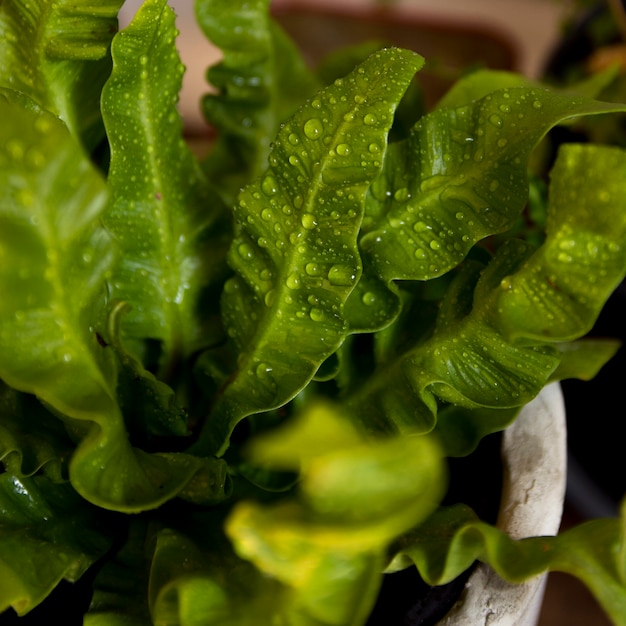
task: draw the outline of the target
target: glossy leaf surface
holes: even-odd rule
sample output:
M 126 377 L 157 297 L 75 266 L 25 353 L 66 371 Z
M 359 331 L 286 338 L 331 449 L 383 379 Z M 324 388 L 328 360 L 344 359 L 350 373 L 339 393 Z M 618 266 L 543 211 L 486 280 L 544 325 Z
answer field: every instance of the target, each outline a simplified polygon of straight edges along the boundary
M 2 473 L 0 477 L 0 513 L 2 517 L 0 524 L 0 612 L 11 605 L 19 615 L 24 614 L 46 597 L 61 579 L 75 581 L 111 546 L 115 533 L 115 526 L 107 523 L 106 517 L 78 496 L 69 484 L 54 484 L 42 477 L 30 478 L 19 478 L 9 473 Z
M 203 465 L 201 459 L 179 454 L 151 455 L 130 446 L 116 394 L 117 370 L 113 354 L 100 344 L 90 320 L 100 320 L 105 302 L 105 282 L 113 264 L 114 246 L 99 222 L 109 197 L 103 181 L 59 120 L 47 112 L 26 109 L 11 92 L 0 94 L 1 116 L 12 120 L 12 126 L 2 125 L 0 141 L 0 250 L 6 262 L 0 267 L 0 287 L 5 296 L 0 305 L 0 377 L 15 389 L 36 395 L 59 415 L 74 436 L 82 441 L 69 462 L 72 485 L 85 498 L 107 508 L 136 511 L 156 506 L 177 494 Z
M 602 103 L 540 89 L 519 87 L 497 91 L 473 103 L 457 108 L 443 108 L 430 113 L 417 123 L 408 139 L 393 145 L 387 153 L 382 177 L 372 187 L 360 245 L 374 272 L 384 280 L 425 280 L 441 275 L 457 265 L 475 243 L 486 237 L 510 228 L 523 209 L 527 198 L 527 168 L 529 155 L 537 143 L 551 127 L 562 121 L 576 116 L 623 110 L 623 106 Z
M 207 78 L 217 92 L 206 95 L 202 103 L 204 115 L 218 132 L 217 142 L 204 163 L 207 173 L 227 197 L 234 197 L 242 186 L 260 174 L 266 167 L 271 144 L 282 122 L 292 115 L 304 100 L 315 93 L 319 86 L 296 47 L 273 21 L 269 13 L 269 0 L 194 0 L 199 25 L 208 39 L 222 51 L 222 61 L 208 70 Z
M 161 341 L 163 354 L 161 365 L 166 375 L 182 357 L 216 339 L 210 328 L 204 328 L 198 321 L 201 292 L 224 275 L 224 242 L 219 234 L 213 237 L 210 231 L 223 209 L 221 202 L 211 191 L 194 157 L 182 139 L 182 124 L 176 107 L 183 69 L 175 45 L 176 30 L 174 13 L 164 0 L 151 0 L 144 4 L 130 25 L 116 36 L 112 45 L 113 71 L 103 91 L 103 115 L 111 147 L 111 161 L 108 180 L 113 202 L 104 217 L 104 223 L 115 239 L 122 255 L 111 280 L 111 297 L 131 303 L 131 308 L 122 321 L 122 330 L 130 340 L 152 339 Z
M 364 197 L 369 184 L 380 170 L 388 133 L 397 102 L 423 61 L 416 54 L 389 48 L 376 54 L 346 78 L 320 92 L 283 125 L 274 144 L 267 173 L 242 191 L 234 210 L 238 231 L 228 258 L 237 275 L 226 284 L 223 300 L 223 320 L 239 353 L 238 370 L 219 399 L 202 437 L 201 446 L 211 452 L 224 451 L 230 432 L 238 421 L 250 414 L 275 408 L 291 399 L 315 374 L 320 366 L 342 343 L 349 329 L 341 311 L 360 274 L 361 266 L 356 240 L 362 218 Z M 296 341 L 299 350 L 291 350 Z
M 29 394 L 20 393 L 0 382 L 0 460 L 7 471 L 18 477 L 29 476 L 41 471 L 54 482 L 59 482 L 67 477 L 67 465 L 73 449 L 73 444 L 62 424 L 47 411 L 38 400 Z
M 92 148 L 103 137 L 99 108 L 100 90 L 110 71 L 109 45 L 117 27 L 117 13 L 124 0 L 106 0 L 96 3 L 91 0 L 4 0 L 0 5 L 0 85 L 20 91 L 34 99 L 43 107 L 61 117 L 75 135 L 82 137 L 87 147 Z
M 595 146 L 564 146 L 552 172 L 552 183 L 545 244 L 513 277 L 503 279 L 497 305 L 500 325 L 508 336 L 517 341 L 565 341 L 582 336 L 589 331 L 609 296 L 621 281 L 626 269 L 626 199 L 624 192 L 626 181 L 626 166 L 622 150 Z M 605 177 L 607 170 L 611 172 L 610 178 Z M 596 192 L 601 183 L 602 192 Z

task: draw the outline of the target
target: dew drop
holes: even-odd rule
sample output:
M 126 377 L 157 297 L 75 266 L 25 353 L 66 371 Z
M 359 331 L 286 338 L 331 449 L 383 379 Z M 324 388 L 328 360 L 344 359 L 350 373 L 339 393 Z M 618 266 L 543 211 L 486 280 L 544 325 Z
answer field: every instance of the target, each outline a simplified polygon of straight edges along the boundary
M 315 215 L 308 213 L 303 213 L 301 220 L 302 225 L 305 229 L 310 230 L 314 229 L 317 225 L 317 221 Z
M 336 151 L 340 156 L 346 156 L 350 154 L 351 153 L 351 149 L 349 145 L 345 143 L 337 144 Z
M 502 128 L 503 124 L 503 120 L 500 116 L 496 114 L 492 114 L 488 119 L 491 124 L 498 128 Z
M 432 239 L 429 245 L 432 250 L 439 250 L 441 247 L 441 245 L 439 241 L 434 239 Z
M 323 127 L 322 123 L 319 119 L 315 118 L 310 118 L 304 125 L 304 132 L 307 137 L 312 140 L 316 140 L 320 138 L 323 131 Z
M 301 285 L 301 281 L 300 276 L 296 273 L 292 273 L 287 277 L 286 282 L 287 287 L 293 290 L 299 289 Z
M 35 129 L 44 134 L 50 131 L 52 126 L 50 121 L 43 116 L 39 116 L 35 121 Z
M 261 184 L 262 191 L 268 196 L 276 194 L 277 190 L 277 185 L 276 181 L 273 176 L 266 176 L 263 180 Z
M 364 305 L 368 306 L 372 306 L 376 301 L 376 297 L 374 293 L 370 292 L 366 292 L 362 297 L 362 301 Z
M 353 284 L 356 278 L 356 273 L 352 268 L 338 264 L 331 267 L 328 273 L 328 279 L 331 284 L 337 286 L 349 286 Z
M 11 140 L 6 144 L 6 148 L 11 158 L 18 160 L 22 160 L 24 153 L 24 147 L 19 141 L 15 140 Z
M 404 188 L 397 189 L 394 193 L 394 199 L 398 202 L 403 202 L 407 200 L 409 196 L 409 192 L 407 188 L 403 187 Z
M 310 317 L 312 320 L 316 322 L 320 322 L 324 320 L 325 315 L 323 310 L 319 308 L 315 307 L 313 307 L 310 312 Z
M 300 143 L 300 139 L 298 135 L 294 133 L 290 133 L 288 137 L 288 142 L 295 146 L 299 144 Z
M 271 307 L 273 304 L 275 300 L 276 293 L 274 289 L 269 289 L 271 290 L 267 291 L 264 297 L 264 302 L 267 307 Z
M 241 243 L 238 248 L 238 252 L 242 259 L 247 260 L 252 259 L 254 255 L 253 249 L 250 245 L 246 243 Z
M 269 364 L 261 362 L 256 368 L 255 372 L 258 377 L 264 377 L 268 375 L 272 372 L 273 368 Z
M 375 124 L 377 120 L 376 121 L 376 116 L 370 113 L 369 113 L 364 116 L 363 121 L 365 125 L 371 126 Z
M 321 275 L 322 271 L 320 267 L 317 263 L 311 262 L 306 264 L 305 269 L 306 273 L 311 276 L 317 276 Z

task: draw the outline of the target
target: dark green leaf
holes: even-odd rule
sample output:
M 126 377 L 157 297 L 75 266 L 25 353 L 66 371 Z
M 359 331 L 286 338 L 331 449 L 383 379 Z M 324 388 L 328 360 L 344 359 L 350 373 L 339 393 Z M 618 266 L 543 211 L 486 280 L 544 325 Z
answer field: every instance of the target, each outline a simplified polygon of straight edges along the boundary
M 0 382 L 0 459 L 7 471 L 16 476 L 30 476 L 41 470 L 54 482 L 59 482 L 67 477 L 67 465 L 73 449 L 72 443 L 61 423 L 47 412 L 40 402 L 29 394 L 20 393 Z
M 19 478 L 9 473 L 0 474 L 0 581 L 0 613 L 11 605 L 20 616 L 27 612 L 43 600 L 61 580 L 75 581 L 110 547 L 116 531 L 115 526 L 107 517 L 79 497 L 68 483 L 56 485 L 43 477 Z
M 150 544 L 151 536 L 146 520 L 136 519 L 130 523 L 127 538 L 122 547 L 104 565 L 94 581 L 94 591 L 90 607 L 84 618 L 84 626 L 153 626 L 148 603 L 148 595 L 150 564 L 153 548 Z

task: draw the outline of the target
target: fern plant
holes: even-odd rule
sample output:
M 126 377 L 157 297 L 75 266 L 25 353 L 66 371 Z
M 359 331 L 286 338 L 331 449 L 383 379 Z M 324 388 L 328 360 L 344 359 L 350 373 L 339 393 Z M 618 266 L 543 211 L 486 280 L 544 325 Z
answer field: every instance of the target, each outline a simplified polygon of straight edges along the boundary
M 464 506 L 444 507 L 448 456 L 470 453 L 485 435 L 503 429 L 551 380 L 593 376 L 618 348 L 615 342 L 583 339 L 626 269 L 626 155 L 619 147 L 564 145 L 552 171 L 545 230 L 517 229 L 528 198 L 530 156 L 551 127 L 582 116 L 625 113 L 626 107 L 544 88 L 513 74 L 480 71 L 463 78 L 433 110 L 402 126 L 393 122 L 415 116 L 406 98 L 424 61 L 416 52 L 393 48 L 376 50 L 349 73 L 327 84 L 303 63 L 295 47 L 271 20 L 267 0 L 195 0 L 198 23 L 224 56 L 206 75 L 213 88 L 201 105 L 218 136 L 207 157 L 199 160 L 186 145 L 176 106 L 183 70 L 177 53 L 175 15 L 164 0 L 146 0 L 128 28 L 118 31 L 116 17 L 123 0 L 2 0 L 0 7 L 0 519 L 0 612 L 12 607 L 20 616 L 45 603 L 60 581 L 90 580 L 91 598 L 79 612 L 85 626 L 296 624 L 364 624 L 386 571 L 413 563 L 429 584 L 439 585 L 460 575 L 476 558 L 488 562 L 507 580 L 522 580 L 549 569 L 581 576 L 617 624 L 626 622 L 624 519 L 600 520 L 554 537 L 512 541 Z

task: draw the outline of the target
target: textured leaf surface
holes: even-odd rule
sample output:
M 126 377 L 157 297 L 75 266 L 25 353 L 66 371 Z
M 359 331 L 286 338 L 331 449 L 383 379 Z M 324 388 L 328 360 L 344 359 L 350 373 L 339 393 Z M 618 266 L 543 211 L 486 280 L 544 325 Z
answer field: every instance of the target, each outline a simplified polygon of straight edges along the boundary
M 578 338 L 588 332 L 608 297 L 626 273 L 624 242 L 626 238 L 622 201 L 624 154 L 622 150 L 587 146 L 567 146 L 561 153 L 553 171 L 546 242 L 537 250 L 521 241 L 510 240 L 498 250 L 495 257 L 484 270 L 467 263 L 448 290 L 440 310 L 434 335 L 425 342 L 420 337 L 414 347 L 404 344 L 391 362 L 385 362 L 381 370 L 348 401 L 364 426 L 373 430 L 427 431 L 434 426 L 438 399 L 468 407 L 509 408 L 523 404 L 536 395 L 554 372 L 561 358 L 555 344 Z M 385 272 L 399 259 L 405 258 L 400 246 L 381 250 L 378 261 Z M 598 346 L 591 372 L 611 354 Z M 363 238 L 364 247 L 369 237 L 375 246 L 381 245 L 382 231 L 374 231 Z M 604 173 L 608 170 L 616 173 L 608 183 Z M 438 205 L 432 209 L 439 214 L 443 209 Z M 576 365 L 569 354 L 569 367 Z M 408 270 L 402 277 L 410 278 Z M 577 373 L 585 375 L 583 367 Z
M 67 476 L 67 466 L 73 447 L 72 443 L 61 423 L 56 419 L 31 395 L 18 392 L 0 382 L 0 461 L 7 471 L 16 476 L 30 476 L 41 470 L 55 482 L 59 482 Z
M 70 461 L 70 478 L 74 487 L 87 499 L 107 508 L 138 510 L 154 507 L 176 495 L 202 466 L 201 459 L 179 454 L 151 455 L 131 447 L 116 396 L 117 370 L 113 353 L 100 345 L 90 321 L 102 319 L 105 281 L 112 267 L 114 249 L 110 238 L 99 222 L 108 200 L 105 184 L 61 122 L 50 113 L 22 107 L 22 96 L 15 103 L 12 91 L 0 94 L 0 118 L 13 121 L 0 127 L 0 278 L 0 289 L 4 295 L 0 303 L 0 378 L 17 390 L 37 395 L 59 415 L 76 438 L 82 440 Z
M 510 228 L 525 206 L 528 191 L 527 168 L 529 155 L 537 143 L 550 128 L 560 122 L 577 116 L 624 110 L 624 106 L 598 102 L 535 88 L 521 87 L 499 90 L 463 107 L 438 109 L 418 122 L 407 140 L 392 145 L 386 156 L 383 174 L 373 187 L 369 198 L 365 232 L 360 244 L 373 271 L 387 282 L 398 279 L 424 280 L 438 276 L 456 266 L 478 240 Z
M 75 582 L 94 561 L 98 559 L 110 546 L 114 537 L 115 526 L 107 523 L 106 517 L 79 497 L 68 483 L 56 485 L 42 477 L 30 478 L 19 478 L 9 473 L 0 474 L 0 580 L 0 613 L 11 605 L 20 616 L 41 602 L 63 578 Z
M 223 300 L 223 320 L 234 343 L 240 351 L 239 368 L 222 394 L 208 422 L 200 443 L 212 452 L 223 450 L 233 426 L 246 415 L 278 407 L 288 401 L 309 382 L 324 360 L 338 348 L 348 332 L 342 309 L 362 270 L 356 242 L 366 189 L 379 170 L 396 104 L 423 60 L 413 53 L 389 49 L 371 56 L 363 66 L 318 94 L 284 124 L 275 141 L 267 173 L 243 190 L 234 211 L 239 229 L 228 258 L 237 275 L 226 284 Z
M 126 541 L 113 557 L 105 563 L 94 581 L 94 591 L 89 610 L 86 614 L 83 621 L 84 626 L 152 626 L 148 602 L 149 560 L 152 551 L 150 544 L 151 535 L 148 531 L 146 520 L 134 519 L 129 526 Z
M 204 165 L 210 177 L 228 198 L 234 196 L 242 186 L 260 174 L 266 167 L 271 144 L 282 122 L 292 115 L 305 98 L 312 95 L 320 87 L 294 45 L 272 20 L 268 10 L 270 0 L 195 0 L 196 14 L 200 26 L 209 40 L 222 50 L 223 60 L 208 70 L 207 78 L 217 92 L 205 96 L 202 104 L 205 117 L 218 130 L 218 139 Z
M 76 136 L 81 136 L 89 148 L 93 147 L 102 136 L 99 108 L 100 90 L 110 70 L 109 44 L 117 28 L 117 13 L 124 0 L 105 0 L 98 2 L 91 0 L 4 0 L 0 5 L 0 85 L 20 91 L 35 99 L 41 106 L 60 116 Z
M 515 541 L 495 528 L 479 522 L 470 510 L 462 505 L 441 509 L 419 529 L 400 540 L 400 554 L 407 556 L 416 564 L 424 580 L 430 584 L 439 585 L 454 579 L 477 559 L 490 565 L 501 577 L 511 582 L 520 582 L 546 571 L 558 571 L 571 574 L 583 580 L 616 625 L 626 624 L 626 587 L 624 580 L 623 563 L 619 560 L 623 550 L 623 519 L 607 519 L 595 520 L 563 532 L 557 537 L 535 537 Z
M 582 145 L 569 145 L 563 147 L 552 173 L 546 240 L 544 244 L 513 277 L 503 279 L 498 304 L 499 324 L 507 335 L 514 341 L 567 341 L 581 336 L 589 331 L 609 296 L 622 280 L 626 271 L 626 159 L 622 149 Z
M 111 147 L 111 162 L 108 181 L 114 198 L 103 220 L 121 248 L 121 260 L 112 279 L 111 297 L 131 303 L 131 309 L 122 323 L 122 329 L 130 339 L 154 339 L 163 342 L 163 370 L 167 375 L 181 357 L 215 339 L 210 328 L 203 328 L 198 319 L 198 308 L 202 290 L 223 277 L 225 245 L 220 233 L 214 236 L 208 233 L 223 209 L 220 201 L 210 190 L 194 157 L 183 142 L 181 121 L 176 106 L 183 69 L 175 45 L 175 15 L 165 0 L 149 0 L 142 7 L 131 24 L 115 37 L 112 47 L 114 69 L 103 91 L 103 115 Z
M 360 389 L 347 398 L 346 402 L 358 421 L 370 432 L 429 432 L 435 425 L 439 399 L 473 409 L 478 407 L 509 408 L 522 405 L 536 395 L 559 363 L 557 349 L 542 345 L 520 346 L 506 340 L 492 318 L 494 303 L 499 293 L 500 280 L 528 255 L 528 248 L 519 241 L 519 245 L 504 250 L 485 267 L 479 262 L 466 263 L 448 290 L 437 317 L 435 330 L 428 339 L 419 338 L 413 343 L 404 343 L 396 346 L 391 358 L 385 361 Z

